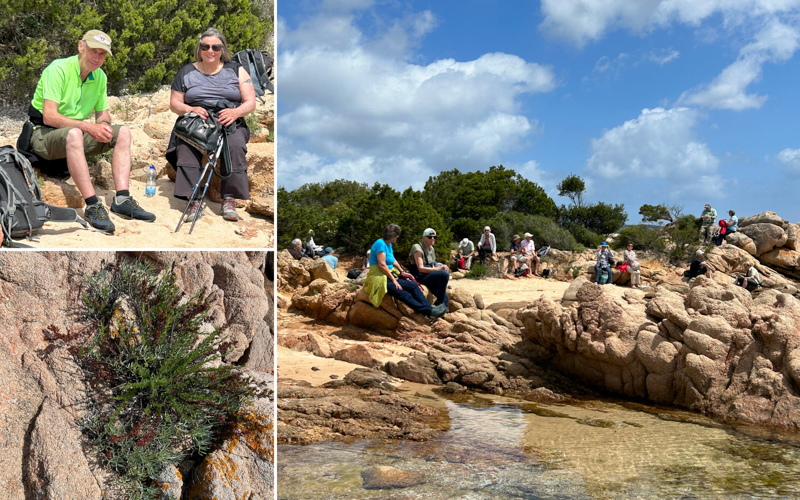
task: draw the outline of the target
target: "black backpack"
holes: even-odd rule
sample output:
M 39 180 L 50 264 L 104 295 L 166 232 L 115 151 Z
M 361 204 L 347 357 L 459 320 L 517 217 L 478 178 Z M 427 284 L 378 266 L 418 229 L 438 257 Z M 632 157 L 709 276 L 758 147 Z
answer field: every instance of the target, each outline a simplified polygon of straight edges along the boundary
M 232 59 L 242 65 L 251 77 L 257 98 L 264 104 L 264 100 L 261 98 L 267 90 L 274 94 L 274 87 L 271 81 L 272 71 L 274 60 L 267 52 L 263 52 L 253 49 L 246 49 L 235 53 Z
M 77 222 L 88 229 L 88 224 L 79 217 L 75 209 L 51 206 L 41 201 L 41 193 L 33 170 L 29 161 L 11 146 L 2 146 L 0 150 L 0 230 L 2 230 L 2 246 L 21 246 L 14 243 L 12 238 L 26 237 L 32 240 L 32 233 L 41 228 L 45 222 L 51 221 L 58 222 Z
M 358 269 L 351 269 L 347 274 L 347 278 L 353 280 L 358 279 L 362 273 L 362 270 Z

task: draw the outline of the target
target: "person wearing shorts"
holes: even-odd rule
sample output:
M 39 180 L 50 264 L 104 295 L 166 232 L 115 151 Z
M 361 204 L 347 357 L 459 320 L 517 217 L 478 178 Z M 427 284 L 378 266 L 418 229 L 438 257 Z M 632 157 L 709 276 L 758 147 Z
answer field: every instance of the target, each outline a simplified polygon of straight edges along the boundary
M 107 56 L 111 55 L 111 39 L 101 30 L 89 30 L 78 43 L 78 54 L 67 58 L 54 60 L 43 72 L 35 91 L 28 113 L 34 128 L 31 138 L 31 152 L 45 160 L 66 159 L 69 172 L 86 203 L 84 217 L 94 228 L 111 234 L 116 229 L 104 205 L 97 197 L 92 183 L 86 158 L 114 150 L 111 164 L 116 193 L 111 204 L 111 212 L 123 218 L 153 222 L 156 216 L 142 208 L 129 192 L 129 181 L 131 165 L 131 134 L 128 126 L 112 124 L 107 102 L 107 78 L 101 67 Z M 93 111 L 96 123 L 85 121 Z

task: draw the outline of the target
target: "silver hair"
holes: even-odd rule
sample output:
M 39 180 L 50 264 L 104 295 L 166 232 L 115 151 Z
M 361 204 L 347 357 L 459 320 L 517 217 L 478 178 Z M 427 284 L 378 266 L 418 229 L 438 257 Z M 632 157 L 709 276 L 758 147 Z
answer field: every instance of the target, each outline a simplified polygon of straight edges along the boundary
M 401 229 L 399 225 L 395 224 L 389 224 L 384 230 L 382 234 L 382 239 L 387 240 L 395 237 L 399 237 L 401 233 Z
M 204 38 L 213 36 L 219 39 L 222 45 L 222 50 L 220 56 L 220 61 L 224 63 L 230 60 L 230 55 L 225 37 L 219 29 L 213 27 L 209 27 L 201 34 L 196 43 L 194 54 L 197 63 L 202 61 L 200 46 Z
M 699 249 L 695 252 L 696 257 L 702 257 L 704 255 L 704 251 Z
M 302 245 L 302 241 L 300 239 L 296 238 L 291 241 L 291 247 L 294 248 L 299 247 Z

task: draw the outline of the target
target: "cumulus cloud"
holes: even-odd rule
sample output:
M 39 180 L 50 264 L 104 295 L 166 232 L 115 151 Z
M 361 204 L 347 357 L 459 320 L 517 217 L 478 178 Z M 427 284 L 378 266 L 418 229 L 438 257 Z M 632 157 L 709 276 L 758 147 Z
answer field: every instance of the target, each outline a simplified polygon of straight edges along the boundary
M 670 109 L 657 108 L 643 110 L 638 118 L 626 122 L 622 125 L 607 131 L 598 139 L 592 139 L 591 144 L 593 153 L 587 162 L 587 171 L 606 179 L 660 178 L 679 183 L 705 175 L 710 176 L 715 173 L 719 165 L 719 159 L 712 154 L 708 146 L 695 138 L 693 129 L 698 119 L 698 113 L 688 108 L 676 108 Z
M 794 149 L 786 148 L 777 154 L 777 159 L 786 165 L 792 170 L 796 173 L 800 173 L 800 149 Z
M 301 183 L 306 169 L 312 169 L 313 180 L 341 178 L 376 180 L 396 185 L 424 184 L 428 176 L 449 168 L 467 170 L 486 167 L 499 159 L 500 152 L 524 146 L 527 137 L 539 131 L 539 123 L 520 114 L 520 95 L 552 91 L 558 85 L 552 69 L 510 54 L 490 53 L 470 61 L 443 59 L 424 64 L 416 63 L 413 48 L 438 22 L 430 12 L 415 13 L 383 24 L 376 35 L 368 36 L 360 29 L 355 11 L 331 11 L 313 17 L 290 30 L 283 21 L 278 26 L 283 33 L 280 57 L 281 83 L 279 102 L 281 117 L 278 131 L 282 162 L 280 182 L 292 187 Z
M 578 46 L 583 46 L 588 42 L 602 38 L 609 31 L 622 28 L 637 32 L 644 32 L 659 26 L 666 26 L 674 22 L 678 22 L 698 27 L 701 22 L 715 14 L 720 14 L 727 25 L 748 23 L 755 18 L 792 12 L 800 6 L 800 0 L 640 0 L 636 1 L 624 0 L 542 0 L 541 9 L 544 19 L 540 26 L 542 31 L 552 36 L 565 39 Z
M 543 0 L 541 10 L 545 18 L 539 28 L 552 36 L 565 39 L 580 47 L 591 41 L 599 39 L 613 29 L 626 29 L 640 34 L 659 27 L 666 27 L 673 23 L 682 23 L 701 29 L 702 22 L 714 15 L 720 15 L 726 28 L 741 31 L 742 35 L 749 37 L 751 33 L 756 32 L 754 38 L 740 50 L 739 57 L 709 83 L 685 91 L 675 104 L 680 106 L 693 105 L 714 109 L 742 110 L 762 107 L 768 96 L 747 92 L 747 87 L 761 79 L 763 65 L 768 62 L 777 64 L 790 59 L 798 48 L 800 37 L 797 21 L 800 0 L 644 0 L 632 2 L 627 0 Z M 651 59 L 662 65 L 678 56 L 676 50 Z
M 746 93 L 747 87 L 761 78 L 763 64 L 767 62 L 779 63 L 790 59 L 798 47 L 800 40 L 800 31 L 773 19 L 765 28 L 758 33 L 753 41 L 742 48 L 736 61 L 724 69 L 711 83 L 683 93 L 678 101 L 678 105 L 697 105 L 710 108 L 738 110 L 761 107 L 767 99 L 767 96 Z

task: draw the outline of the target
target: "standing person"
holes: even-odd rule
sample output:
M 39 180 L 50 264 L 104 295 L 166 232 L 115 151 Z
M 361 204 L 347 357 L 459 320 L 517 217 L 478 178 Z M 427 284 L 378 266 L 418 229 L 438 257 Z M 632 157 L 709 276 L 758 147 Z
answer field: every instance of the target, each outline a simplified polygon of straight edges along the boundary
M 66 159 L 69 173 L 86 204 L 84 216 L 91 226 L 106 233 L 112 233 L 116 230 L 104 205 L 98 198 L 92 184 L 86 157 L 103 153 L 113 149 L 111 164 L 116 193 L 110 207 L 111 212 L 124 218 L 153 222 L 157 216 L 144 210 L 130 194 L 129 185 L 131 162 L 131 131 L 126 125 L 112 125 L 107 102 L 107 77 L 101 68 L 107 56 L 111 55 L 111 39 L 101 30 L 89 30 L 78 43 L 78 55 L 55 60 L 45 68 L 37 85 L 28 112 L 34 128 L 31 137 L 31 152 L 46 160 Z M 94 111 L 95 123 L 84 121 Z
M 638 262 L 636 254 L 633 248 L 635 244 L 631 241 L 628 241 L 623 254 L 623 262 L 629 263 L 628 268 L 631 278 L 631 287 L 635 289 L 641 288 L 641 282 L 640 263 Z
M 478 246 L 478 253 L 481 265 L 485 263 L 485 257 L 490 254 L 491 254 L 493 260 L 497 262 L 498 258 L 496 252 L 496 242 L 495 235 L 491 231 L 491 227 L 486 226 L 483 233 L 480 238 Z
M 738 231 L 738 218 L 735 214 L 735 210 L 728 210 L 729 218 L 727 224 L 727 233 L 733 233 Z
M 714 225 L 716 220 L 717 214 L 716 210 L 712 208 L 710 204 L 706 204 L 700 217 L 701 221 L 700 236 L 704 244 L 708 244 L 714 236 L 715 229 Z
M 473 255 L 474 256 L 478 254 L 475 250 L 475 246 L 473 242 L 467 238 L 464 238 L 459 244 L 459 249 L 464 259 L 465 270 L 469 270 L 471 267 Z
M 367 270 L 369 267 L 369 262 L 371 250 L 368 249 L 366 255 L 366 256 L 363 260 L 362 267 L 362 271 Z
M 597 259 L 595 268 L 596 272 L 595 283 L 600 284 L 600 279 L 603 273 L 607 273 L 607 280 L 606 284 L 613 284 L 613 278 L 611 266 L 613 265 L 613 253 L 608 246 L 607 242 L 603 240 L 596 253 L 596 257 Z
M 384 230 L 381 238 L 376 241 L 371 248 L 370 257 L 370 268 L 364 286 L 373 306 L 380 307 L 383 297 L 387 294 L 404 303 L 417 313 L 433 318 L 437 318 L 446 312 L 443 304 L 432 308 L 418 285 L 410 274 L 403 272 L 399 264 L 395 261 L 392 244 L 396 242 L 401 233 L 400 227 L 395 224 L 389 224 Z
M 535 249 L 534 243 L 532 239 L 532 234 L 526 232 L 524 235 L 524 239 L 521 244 L 522 247 L 526 255 L 528 264 L 532 269 L 533 275 L 541 277 L 540 266 L 540 259 Z
M 449 299 L 447 295 L 447 288 L 450 276 L 448 268 L 445 264 L 436 262 L 436 256 L 434 246 L 437 236 L 435 230 L 427 227 L 423 232 L 423 240 L 413 245 L 409 254 L 410 265 L 409 271 L 419 283 L 427 287 L 437 299 L 433 306 L 443 305 L 449 312 Z
M 328 263 L 332 270 L 336 269 L 338 262 L 338 258 L 333 255 L 333 249 L 330 247 L 326 247 L 323 252 L 322 259 Z
M 176 75 L 171 85 L 170 110 L 181 116 L 193 111 L 205 119 L 212 113 L 217 113 L 217 121 L 227 128 L 228 146 L 232 165 L 228 165 L 232 173 L 228 179 L 221 180 L 220 194 L 223 198 L 222 215 L 225 220 L 236 221 L 241 219 L 236 210 L 236 199 L 249 200 L 249 189 L 246 158 L 246 145 L 250 137 L 250 132 L 244 120 L 255 108 L 255 92 L 251 77 L 239 63 L 231 60 L 225 36 L 217 28 L 209 28 L 200 35 L 196 43 L 194 54 L 196 61 L 185 65 Z M 200 178 L 202 153 L 179 139 L 171 140 L 167 153 L 167 160 L 176 167 L 175 198 L 187 200 Z M 187 221 L 192 221 L 202 216 L 200 201 L 192 201 L 187 212 Z

